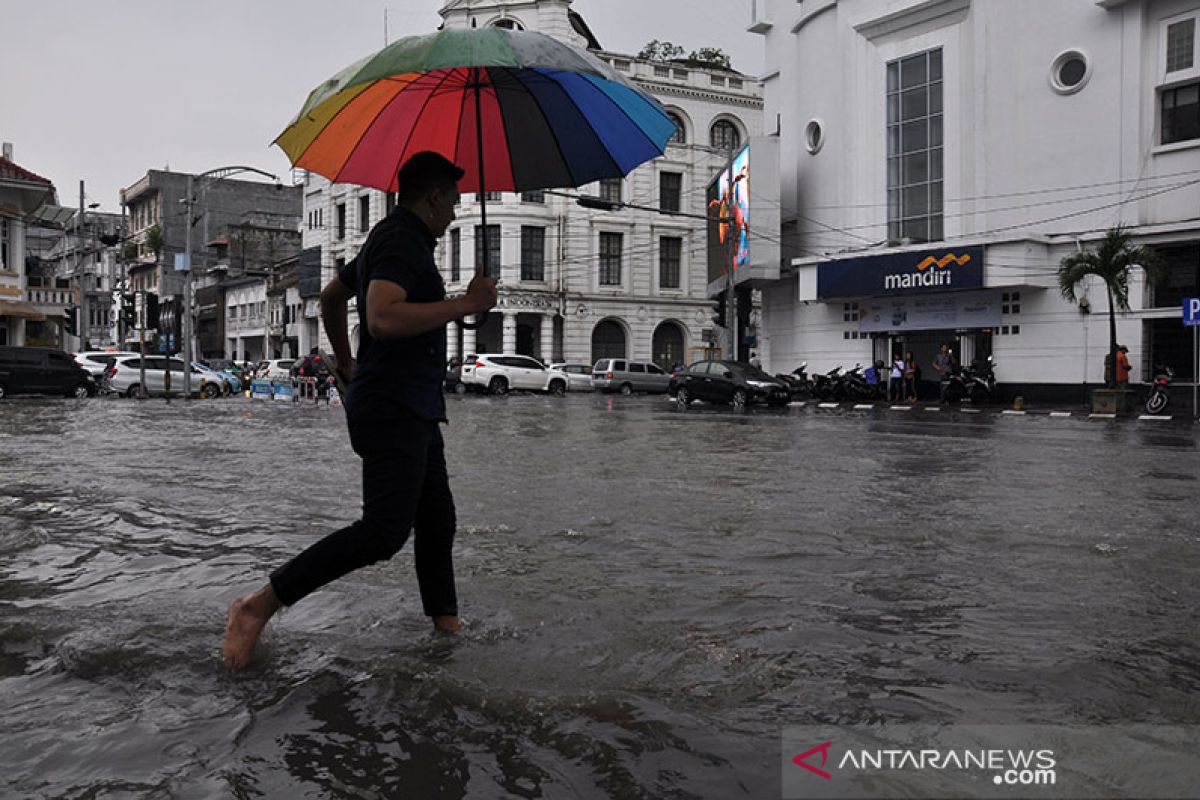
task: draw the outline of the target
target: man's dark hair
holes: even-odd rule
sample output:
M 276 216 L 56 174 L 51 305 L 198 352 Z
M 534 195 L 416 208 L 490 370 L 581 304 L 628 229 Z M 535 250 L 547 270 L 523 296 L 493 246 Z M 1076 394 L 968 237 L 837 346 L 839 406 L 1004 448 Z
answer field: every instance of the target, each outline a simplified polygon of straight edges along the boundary
M 430 151 L 423 151 L 414 155 L 405 162 L 398 172 L 397 202 L 401 204 L 409 204 L 420 200 L 430 191 L 437 188 L 452 188 L 465 174 L 464 170 L 457 166 L 440 154 Z

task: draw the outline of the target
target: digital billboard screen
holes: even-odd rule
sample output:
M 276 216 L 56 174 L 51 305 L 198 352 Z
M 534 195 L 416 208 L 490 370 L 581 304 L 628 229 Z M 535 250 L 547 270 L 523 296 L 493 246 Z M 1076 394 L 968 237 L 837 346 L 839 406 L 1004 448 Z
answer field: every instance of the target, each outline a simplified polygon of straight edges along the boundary
M 749 239 L 750 229 L 750 149 L 748 145 L 742 148 L 709 186 L 707 197 L 710 221 L 708 227 L 708 277 L 710 282 L 717 280 L 729 270 L 737 270 L 750 265 Z

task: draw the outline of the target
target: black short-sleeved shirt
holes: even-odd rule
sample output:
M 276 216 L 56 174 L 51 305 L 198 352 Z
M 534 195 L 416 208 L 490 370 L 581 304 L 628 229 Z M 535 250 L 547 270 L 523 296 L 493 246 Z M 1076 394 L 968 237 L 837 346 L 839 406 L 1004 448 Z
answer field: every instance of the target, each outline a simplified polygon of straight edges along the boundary
M 435 238 L 421 219 L 404 207 L 398 207 L 373 228 L 357 257 L 342 269 L 338 277 L 346 286 L 355 289 L 360 320 L 360 342 L 357 354 L 358 363 L 346 400 L 347 417 L 353 422 L 385 422 L 411 416 L 433 421 L 446 421 L 443 387 L 446 359 L 445 326 L 409 338 L 376 340 L 370 336 L 366 319 L 368 285 L 375 280 L 391 281 L 404 289 L 409 303 L 439 302 L 445 299 L 444 283 L 434 260 Z

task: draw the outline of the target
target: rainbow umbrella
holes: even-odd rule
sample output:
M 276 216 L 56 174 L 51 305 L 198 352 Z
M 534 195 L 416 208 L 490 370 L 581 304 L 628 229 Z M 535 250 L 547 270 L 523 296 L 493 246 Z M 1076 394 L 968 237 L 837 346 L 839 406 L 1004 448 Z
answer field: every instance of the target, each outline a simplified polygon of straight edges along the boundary
M 467 171 L 459 187 L 465 191 L 524 191 L 555 187 L 575 187 L 604 178 L 621 177 L 649 159 L 662 155 L 675 126 L 657 100 L 635 87 L 597 57 L 539 33 L 489 27 L 477 29 L 455 29 L 401 39 L 345 69 L 313 90 L 297 117 L 275 141 L 295 165 L 336 181 L 395 191 L 398 167 L 410 156 L 425 149 L 441 153 Z

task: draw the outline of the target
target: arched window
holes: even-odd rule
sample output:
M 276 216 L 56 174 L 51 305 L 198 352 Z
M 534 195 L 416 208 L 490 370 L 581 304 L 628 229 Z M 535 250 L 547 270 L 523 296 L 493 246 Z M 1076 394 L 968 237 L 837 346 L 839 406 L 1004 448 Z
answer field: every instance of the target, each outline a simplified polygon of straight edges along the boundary
M 500 19 L 494 22 L 493 25 L 495 27 L 513 30 L 523 30 L 523 27 L 519 23 L 512 19 L 504 18 L 505 19 Z
M 740 131 L 731 121 L 722 119 L 714 123 L 710 131 L 710 145 L 715 148 L 729 151 L 736 150 L 740 145 Z
M 670 144 L 686 144 L 686 128 L 683 120 L 681 116 L 673 112 L 668 112 L 667 116 L 676 127 L 676 129 L 669 141 Z
M 626 338 L 624 330 L 616 321 L 609 319 L 601 322 L 594 328 L 592 336 L 592 362 L 607 358 L 626 358 Z

